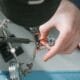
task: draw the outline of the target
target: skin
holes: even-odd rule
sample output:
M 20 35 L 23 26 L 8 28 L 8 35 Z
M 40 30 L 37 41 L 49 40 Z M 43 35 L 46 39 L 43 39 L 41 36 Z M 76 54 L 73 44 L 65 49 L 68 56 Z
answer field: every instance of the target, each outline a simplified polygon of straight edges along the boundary
M 49 51 L 45 54 L 47 55 L 44 55 L 43 60 L 46 61 L 51 58 L 55 56 L 57 54 L 63 53 L 65 54 L 74 52 L 72 51 L 77 47 L 78 43 L 80 47 L 79 41 L 80 43 L 80 11 L 73 3 L 68 0 L 62 0 L 57 10 L 53 16 L 52 16 L 50 20 L 49 20 L 45 23 L 40 26 L 39 29 L 41 35 L 40 38 L 41 41 L 42 39 L 41 44 L 43 44 L 45 47 L 47 43 L 48 44 L 45 39 L 47 39 L 48 34 L 53 27 L 54 29 L 54 27 L 60 32 L 58 37 L 56 41 L 54 46 L 49 47 Z

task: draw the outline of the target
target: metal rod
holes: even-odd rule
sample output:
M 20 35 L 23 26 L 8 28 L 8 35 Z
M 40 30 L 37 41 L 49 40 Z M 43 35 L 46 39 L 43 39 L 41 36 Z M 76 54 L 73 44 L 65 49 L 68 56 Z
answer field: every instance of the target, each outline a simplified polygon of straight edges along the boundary
M 6 37 L 0 37 L 0 42 L 2 43 L 7 42 L 16 43 L 20 43 L 29 44 L 31 42 L 36 42 L 33 40 L 21 38 L 10 37 L 4 38 Z

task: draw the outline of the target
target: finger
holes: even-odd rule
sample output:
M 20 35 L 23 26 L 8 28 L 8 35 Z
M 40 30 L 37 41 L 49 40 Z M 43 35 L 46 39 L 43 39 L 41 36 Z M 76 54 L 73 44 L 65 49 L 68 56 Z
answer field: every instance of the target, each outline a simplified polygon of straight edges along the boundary
M 50 47 L 47 40 L 43 39 L 40 39 L 40 44 L 44 46 L 45 48 L 50 49 Z
M 64 33 L 60 33 L 59 37 L 58 38 L 55 43 L 55 44 L 50 50 L 49 52 L 48 50 L 48 52 L 43 58 L 44 61 L 46 61 L 57 54 L 58 53 L 62 51 L 63 51 L 66 46 L 67 37 L 67 33 L 65 31 Z M 64 47 L 64 45 L 65 45 L 65 46 Z
M 40 39 L 44 39 L 47 38 L 49 32 L 55 25 L 55 21 L 53 17 L 51 19 L 39 27 L 40 34 L 40 36 L 41 34 Z
M 46 61 L 57 54 L 57 49 L 56 51 L 55 47 L 52 47 L 48 53 L 43 57 L 43 60 Z

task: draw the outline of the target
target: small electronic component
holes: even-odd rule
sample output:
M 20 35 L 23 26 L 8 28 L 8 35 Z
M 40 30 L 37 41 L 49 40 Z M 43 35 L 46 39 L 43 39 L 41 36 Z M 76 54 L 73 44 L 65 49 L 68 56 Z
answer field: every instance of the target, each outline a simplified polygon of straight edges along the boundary
M 40 39 L 40 33 L 38 27 L 31 27 L 30 26 L 29 31 L 34 34 L 35 40 L 37 45 L 37 49 L 41 49 L 45 48 L 50 49 L 52 45 L 53 46 L 55 43 L 55 38 L 48 36 L 47 39 Z M 46 44 L 43 43 L 42 45 L 42 42 L 46 42 Z

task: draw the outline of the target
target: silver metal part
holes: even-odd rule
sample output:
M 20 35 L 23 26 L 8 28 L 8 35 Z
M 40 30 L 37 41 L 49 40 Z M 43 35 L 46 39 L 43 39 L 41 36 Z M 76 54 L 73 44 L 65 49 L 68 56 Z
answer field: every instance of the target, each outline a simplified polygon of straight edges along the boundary
M 2 27 L 3 31 L 3 35 L 5 38 L 6 40 L 9 36 L 5 26 L 7 26 L 7 23 L 10 21 L 6 19 L 4 19 L 1 26 L 0 27 Z M 11 51 L 16 48 L 13 48 L 12 44 L 9 42 L 7 42 L 8 46 L 9 49 L 12 54 L 17 62 L 18 62 L 17 57 L 14 50 L 14 52 Z
M 28 3 L 30 5 L 36 5 L 41 4 L 46 0 L 29 0 Z
M 22 80 L 22 75 L 20 71 L 20 65 L 15 61 L 11 62 L 11 63 L 9 67 L 9 70 L 10 80 Z
M 4 19 L 2 22 L 0 21 L 1 22 L 0 27 L 0 28 L 4 28 L 10 21 L 8 19 Z

